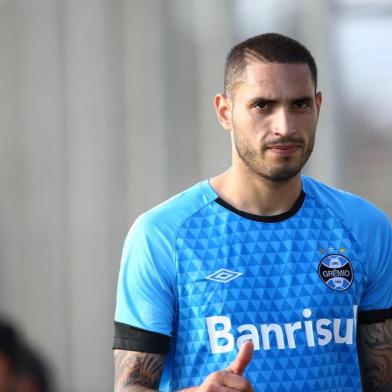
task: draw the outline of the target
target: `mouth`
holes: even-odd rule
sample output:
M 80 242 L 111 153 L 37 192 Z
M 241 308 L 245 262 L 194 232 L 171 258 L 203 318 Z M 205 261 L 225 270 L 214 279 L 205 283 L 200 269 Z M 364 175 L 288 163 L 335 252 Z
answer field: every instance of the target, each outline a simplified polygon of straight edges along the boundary
M 291 143 L 289 144 L 276 144 L 268 146 L 268 150 L 270 150 L 275 153 L 281 155 L 288 155 L 292 154 L 302 147 L 300 143 Z

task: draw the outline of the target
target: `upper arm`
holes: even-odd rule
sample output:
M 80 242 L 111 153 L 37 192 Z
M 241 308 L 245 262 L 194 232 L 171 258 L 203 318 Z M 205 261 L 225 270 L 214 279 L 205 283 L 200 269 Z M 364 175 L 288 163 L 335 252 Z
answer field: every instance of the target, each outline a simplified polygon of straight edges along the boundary
M 357 339 L 359 363 L 364 391 L 379 392 L 392 390 L 392 319 L 387 319 L 380 322 L 368 324 L 360 324 L 358 328 Z
M 375 219 L 368 219 L 362 225 L 367 252 L 367 278 L 366 287 L 359 305 L 357 339 L 359 363 L 364 391 L 392 391 L 392 385 L 392 231 L 391 224 L 385 214 L 375 211 Z
M 359 306 L 359 311 L 362 312 L 388 309 L 392 307 L 392 227 L 387 216 L 383 214 L 378 214 L 374 219 L 370 219 L 362 225 L 366 228 L 367 235 L 364 240 L 366 252 L 366 259 L 367 279 L 365 291 L 362 296 Z
M 116 306 L 115 321 L 138 328 L 166 335 L 172 336 L 177 306 L 176 288 L 176 272 L 175 259 L 173 251 L 173 234 L 167 226 L 163 227 L 149 216 L 141 216 L 136 221 L 129 232 L 124 245 L 118 281 Z
M 114 392 L 126 392 L 130 391 L 134 392 L 139 391 L 154 391 L 158 390 L 159 383 L 162 372 L 164 361 L 164 356 L 161 354 L 147 353 L 115 349 L 114 351 L 115 371 L 115 385 Z
M 114 353 L 115 359 L 115 392 L 157 390 L 164 364 L 164 356 L 168 352 L 176 313 L 176 272 L 172 244 L 172 236 L 150 219 L 142 216 L 133 225 L 128 235 L 124 245 L 118 282 L 115 321 Z

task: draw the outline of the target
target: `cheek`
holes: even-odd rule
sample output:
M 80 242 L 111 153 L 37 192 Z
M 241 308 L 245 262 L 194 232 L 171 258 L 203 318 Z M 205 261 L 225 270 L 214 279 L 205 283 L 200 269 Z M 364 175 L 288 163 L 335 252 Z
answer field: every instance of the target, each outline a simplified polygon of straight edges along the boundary
M 297 130 L 303 132 L 307 134 L 313 134 L 315 131 L 317 123 L 317 118 L 313 115 L 309 115 L 298 119 L 297 126 Z
M 248 113 L 245 113 L 241 116 L 237 116 L 235 119 L 234 124 L 238 130 L 239 129 L 241 133 L 245 135 L 249 138 L 258 138 L 265 133 L 265 131 L 269 126 L 268 122 L 260 116 L 252 115 Z
M 268 136 L 268 135 L 273 129 L 273 122 L 271 118 L 270 117 L 254 116 L 250 122 L 250 126 L 251 132 L 255 134 L 258 139 L 263 139 Z

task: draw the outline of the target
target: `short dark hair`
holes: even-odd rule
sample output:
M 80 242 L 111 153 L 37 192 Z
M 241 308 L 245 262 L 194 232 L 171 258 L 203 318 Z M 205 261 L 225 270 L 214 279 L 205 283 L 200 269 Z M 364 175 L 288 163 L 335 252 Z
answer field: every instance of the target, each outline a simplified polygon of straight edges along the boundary
M 246 66 L 252 61 L 258 61 L 268 63 L 295 64 L 307 64 L 310 70 L 312 79 L 316 90 L 317 86 L 317 67 L 314 58 L 306 47 L 297 41 L 281 34 L 275 33 L 268 33 L 252 37 L 234 46 L 229 53 L 226 60 L 224 82 L 224 90 L 225 94 L 233 90 L 235 85 L 243 75 Z

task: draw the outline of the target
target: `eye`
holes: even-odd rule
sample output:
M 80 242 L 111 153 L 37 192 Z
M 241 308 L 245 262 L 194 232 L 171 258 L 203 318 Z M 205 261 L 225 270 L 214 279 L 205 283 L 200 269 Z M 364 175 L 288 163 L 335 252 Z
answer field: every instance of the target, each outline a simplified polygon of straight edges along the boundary
M 264 110 L 268 108 L 268 106 L 269 106 L 267 102 L 259 102 L 261 103 L 257 103 L 255 106 L 256 108 L 260 110 Z
M 270 109 L 272 105 L 273 104 L 269 101 L 265 100 L 261 100 L 257 102 L 252 106 L 259 111 L 266 111 Z
M 309 101 L 305 100 L 297 100 L 299 101 L 295 101 L 293 106 L 294 106 L 295 109 L 303 110 L 307 109 L 310 105 Z

